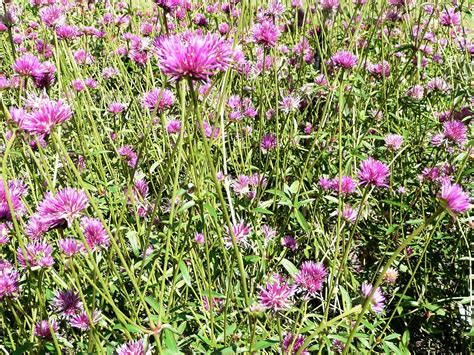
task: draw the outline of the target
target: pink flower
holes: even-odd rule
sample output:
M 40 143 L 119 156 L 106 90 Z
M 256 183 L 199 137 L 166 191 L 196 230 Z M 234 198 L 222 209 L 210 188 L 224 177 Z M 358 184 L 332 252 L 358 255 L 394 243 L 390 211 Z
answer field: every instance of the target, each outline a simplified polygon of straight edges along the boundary
M 181 5 L 182 1 L 183 0 L 154 0 L 154 2 L 166 12 L 168 13 L 171 12 Z
M 450 140 L 454 143 L 459 145 L 463 145 L 465 142 L 467 138 L 466 136 L 467 132 L 467 128 L 462 121 L 446 121 L 443 125 L 444 131 L 443 133 L 446 138 Z
M 51 319 L 53 320 L 42 320 L 35 324 L 34 331 L 35 336 L 45 339 L 49 339 L 48 340 L 52 339 L 52 335 L 51 330 L 55 333 L 57 332 L 58 328 L 59 328 L 56 319 Z
M 406 94 L 415 100 L 422 100 L 424 95 L 424 90 L 422 86 L 420 85 L 415 85 L 409 89 L 408 90 Z
M 185 78 L 201 81 L 205 81 L 211 76 L 220 71 L 227 69 L 233 60 L 234 52 L 229 43 L 221 39 L 215 34 L 202 35 L 198 33 L 187 33 L 180 35 L 174 35 L 166 37 L 159 37 L 155 43 L 155 50 L 158 60 L 158 64 L 163 73 L 169 76 L 174 80 L 179 80 Z
M 265 153 L 276 148 L 277 144 L 277 140 L 275 135 L 271 134 L 267 134 L 263 136 L 261 140 L 261 150 Z
M 144 342 L 141 338 L 140 340 L 130 341 L 120 346 L 116 349 L 118 355 L 151 355 L 151 347 L 146 347 Z
M 301 265 L 300 270 L 296 277 L 295 282 L 299 287 L 303 291 L 312 296 L 313 296 L 321 290 L 322 286 L 327 275 L 327 271 L 325 267 L 321 262 L 317 263 L 312 261 L 306 261 Z
M 253 228 L 249 225 L 248 225 L 243 221 L 240 222 L 232 226 L 232 232 L 235 238 L 237 245 L 248 246 L 248 237 L 251 233 Z M 228 227 L 226 227 L 226 231 L 227 235 L 225 238 L 225 244 L 228 248 L 232 246 L 232 238 L 230 233 Z
M 25 255 L 23 254 L 23 250 L 20 246 L 17 250 L 18 263 L 23 267 L 37 267 L 46 268 L 52 266 L 54 262 L 52 255 L 52 247 L 45 241 L 41 241 L 37 240 L 30 243 L 25 246 Z
M 343 50 L 335 53 L 331 58 L 331 62 L 332 64 L 335 68 L 350 69 L 356 66 L 358 61 L 356 56 L 348 51 L 343 51 Z
M 118 102 L 113 102 L 111 103 L 110 103 L 107 110 L 111 113 L 115 115 L 117 115 L 121 113 L 125 110 L 127 106 L 125 104 Z
M 83 311 L 70 317 L 69 320 L 71 327 L 77 328 L 83 331 L 85 331 L 89 329 L 91 325 L 91 321 L 93 325 L 100 321 L 100 312 L 96 310 L 94 310 L 91 315 L 91 319 L 90 320 L 86 312 L 87 311 Z
M 81 220 L 81 225 L 84 236 L 89 247 L 92 250 L 109 247 L 108 246 L 110 242 L 110 239 L 100 220 L 98 219 L 87 217 L 83 217 Z
M 41 64 L 38 58 L 31 54 L 27 53 L 18 58 L 17 58 L 13 65 L 13 70 L 21 76 L 28 77 L 33 77 L 40 74 L 42 69 Z
M 26 212 L 26 208 L 23 203 L 22 199 L 26 194 L 26 187 L 22 181 L 18 180 L 10 180 L 6 182 L 0 178 L 0 220 L 4 220 L 11 221 L 13 217 L 17 218 L 22 216 Z M 14 215 L 12 216 L 9 203 L 7 197 L 7 190 L 10 198 L 11 205 Z
M 356 221 L 358 213 L 358 210 L 353 208 L 349 205 L 345 205 L 342 212 L 342 217 L 345 221 L 349 223 L 353 223 Z
M 302 346 L 305 341 L 305 337 L 301 335 L 296 336 L 291 333 L 287 333 L 284 338 L 283 341 L 282 345 L 283 355 L 297 354 L 298 352 L 302 355 L 310 355 L 309 351 L 305 349 L 301 349 Z
M 0 223 L 0 246 L 2 245 L 6 245 L 9 241 L 9 236 L 10 228 L 8 224 L 6 223 Z
M 205 238 L 203 234 L 201 233 L 196 233 L 194 239 L 194 240 L 197 244 L 201 245 L 205 243 Z
M 58 25 L 63 24 L 65 20 L 62 9 L 56 6 L 47 6 L 49 7 L 44 7 L 39 10 L 39 15 L 43 23 L 48 27 L 54 27 Z
M 143 106 L 152 112 L 156 111 L 156 113 L 160 113 L 166 109 L 171 107 L 173 105 L 175 98 L 173 94 L 170 90 L 164 89 L 156 88 L 144 94 L 142 101 Z
M 67 226 L 71 225 L 73 220 L 78 217 L 81 213 L 88 205 L 88 199 L 84 191 L 71 188 L 66 188 L 59 190 L 54 196 L 52 193 L 48 192 L 40 203 L 37 210 L 38 218 L 39 222 L 51 228 Z
M 358 171 L 358 175 L 361 185 L 371 185 L 379 187 L 383 186 L 387 186 L 387 179 L 389 175 L 389 169 L 386 165 L 379 161 L 370 157 L 361 163 Z
M 339 0 L 320 0 L 320 5 L 323 10 L 331 11 L 335 11 L 338 9 L 339 5 Z
M 120 156 L 125 157 L 128 166 L 132 168 L 135 168 L 137 161 L 138 157 L 131 146 L 127 145 L 125 146 L 119 147 L 117 151 Z
M 385 306 L 384 304 L 385 300 L 385 298 L 382 293 L 380 289 L 381 288 L 377 288 L 372 296 L 370 300 L 371 304 L 371 308 L 374 312 L 378 313 L 382 312 Z M 361 287 L 361 292 L 363 297 L 366 298 L 369 296 L 372 291 L 373 287 L 372 285 L 366 282 L 364 282 Z
M 439 21 L 441 25 L 451 27 L 460 25 L 461 18 L 461 14 L 454 8 L 450 8 L 445 10 L 441 13 Z
M 270 310 L 275 311 L 279 311 L 289 309 L 291 306 L 291 298 L 294 294 L 295 288 L 287 284 L 286 282 L 277 280 L 278 281 L 268 282 L 264 287 L 260 287 L 259 300 L 259 304 L 263 307 Z
M 180 132 L 181 128 L 181 121 L 179 120 L 171 120 L 167 123 L 166 128 L 168 134 L 176 134 Z
M 84 245 L 80 242 L 72 238 L 66 238 L 64 239 L 60 239 L 58 243 L 59 243 L 59 247 L 64 254 L 68 257 L 72 257 L 77 254 L 79 253 L 83 253 L 85 250 Z
M 399 150 L 403 143 L 403 137 L 400 135 L 392 134 L 388 134 L 390 135 L 385 136 L 385 143 L 388 148 L 392 150 Z
M 294 252 L 295 251 L 298 249 L 298 244 L 296 240 L 293 236 L 288 235 L 283 237 L 281 242 L 282 246 L 289 249 Z
M 72 112 L 68 104 L 60 100 L 56 101 L 47 99 L 42 101 L 39 108 L 34 110 L 31 114 L 26 115 L 21 127 L 21 128 L 30 133 L 41 135 L 49 135 L 54 127 L 70 119 L 72 115 Z
M 461 187 L 457 184 L 452 184 L 449 179 L 445 178 L 442 183 L 440 196 L 439 196 L 444 203 L 446 209 L 450 212 L 455 215 L 466 211 L 471 208 L 469 195 L 463 191 Z
M 83 305 L 79 298 L 79 294 L 71 290 L 67 290 L 65 291 L 56 291 L 54 296 L 52 300 L 52 305 L 55 311 L 62 314 L 64 316 L 70 316 L 75 314 L 83 310 Z
M 268 20 L 256 24 L 252 27 L 251 32 L 253 40 L 258 44 L 262 45 L 266 47 L 274 47 L 280 35 L 280 31 L 276 25 L 272 22 Z
M 12 266 L 10 262 L 0 259 L 0 300 L 3 300 L 4 297 L 9 297 L 13 296 L 18 292 L 19 288 L 19 274 L 17 270 Z

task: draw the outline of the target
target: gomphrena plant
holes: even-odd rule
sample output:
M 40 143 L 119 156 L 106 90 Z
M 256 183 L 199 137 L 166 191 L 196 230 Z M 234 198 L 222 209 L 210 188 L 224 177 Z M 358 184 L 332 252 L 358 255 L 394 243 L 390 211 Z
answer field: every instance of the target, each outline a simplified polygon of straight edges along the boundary
M 0 21 L 0 120 L 1 124 L 0 235 L 0 347 L 6 353 L 116 353 L 120 354 L 241 353 L 321 354 L 336 353 L 467 353 L 472 350 L 472 204 L 473 171 L 472 120 L 474 114 L 472 4 L 463 0 L 422 2 L 415 0 L 229 0 L 225 1 L 161 0 L 99 1 L 71 0 L 3 0 Z

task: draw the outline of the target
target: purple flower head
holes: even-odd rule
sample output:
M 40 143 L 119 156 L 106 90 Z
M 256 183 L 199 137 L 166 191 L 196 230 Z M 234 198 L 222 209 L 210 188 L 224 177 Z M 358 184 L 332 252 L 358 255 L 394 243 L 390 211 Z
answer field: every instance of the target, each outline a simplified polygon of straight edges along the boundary
M 117 115 L 123 112 L 127 107 L 127 105 L 119 102 L 111 102 L 108 106 L 107 110 L 112 114 Z
M 379 187 L 387 186 L 387 179 L 389 175 L 389 170 L 388 166 L 379 161 L 369 157 L 369 158 L 361 162 L 360 167 L 358 171 L 358 176 L 361 185 L 365 185 L 369 186 L 371 185 Z
M 323 10 L 331 11 L 335 11 L 338 9 L 339 5 L 339 0 L 320 0 L 320 5 Z
M 16 218 L 20 217 L 26 212 L 26 208 L 23 203 L 21 199 L 23 197 L 26 195 L 26 187 L 21 180 L 10 180 L 5 183 L 0 177 L 0 220 L 12 221 L 12 216 L 10 208 L 7 197 L 7 191 L 9 194 L 10 200 L 13 211 Z M 5 189 L 5 184 L 6 186 L 7 189 Z
M 58 39 L 63 40 L 71 40 L 81 36 L 81 32 L 77 26 L 71 25 L 58 25 L 55 30 L 57 35 Z
M 174 119 L 176 120 L 171 120 L 167 122 L 166 127 L 167 133 L 170 134 L 176 134 L 180 132 L 181 130 L 181 122 L 182 121 Z
M 65 188 L 60 190 L 54 195 L 51 193 L 47 193 L 44 198 L 40 203 L 37 210 L 38 220 L 40 223 L 50 228 L 70 226 L 75 218 L 79 217 L 82 212 L 88 205 L 88 199 L 84 191 L 71 188 Z
M 72 257 L 77 254 L 82 253 L 86 250 L 85 249 L 84 245 L 80 242 L 72 238 L 66 238 L 64 239 L 60 239 L 58 243 L 61 250 L 67 257 Z
M 424 96 L 424 88 L 420 85 L 415 85 L 409 89 L 408 90 L 406 94 L 415 100 L 422 100 Z
M 0 246 L 2 245 L 6 245 L 9 241 L 10 226 L 6 223 L 0 223 Z
M 39 10 L 39 15 L 40 17 L 42 22 L 48 27 L 55 27 L 64 23 L 65 19 L 64 16 L 63 11 L 60 7 L 54 6 L 47 6 L 49 7 L 44 7 Z
M 347 222 L 352 224 L 353 223 L 356 221 L 358 213 L 358 210 L 353 208 L 349 205 L 345 205 L 342 212 L 342 218 Z
M 205 243 L 205 238 L 203 234 L 201 233 L 195 233 L 194 240 L 197 244 L 201 245 Z
M 252 37 L 255 42 L 266 47 L 274 47 L 280 35 L 280 31 L 276 25 L 271 21 L 265 20 L 260 23 L 254 25 L 251 30 Z
M 90 320 L 86 312 L 87 311 L 81 311 L 81 312 L 71 316 L 69 319 L 70 326 L 85 331 L 89 329 L 91 325 L 91 321 L 93 325 L 100 321 L 100 311 L 96 310 L 94 310 L 91 315 L 91 319 Z
M 261 228 L 262 233 L 264 237 L 264 241 L 265 245 L 268 245 L 269 241 L 273 240 L 277 235 L 277 230 L 276 230 L 271 227 L 267 225 L 262 225 Z
M 443 125 L 444 130 L 443 133 L 446 138 L 456 144 L 460 145 L 460 146 L 464 144 L 467 138 L 466 136 L 467 134 L 467 128 L 462 121 L 446 121 Z
M 21 247 L 17 248 L 17 253 L 18 263 L 24 268 L 28 266 L 33 267 L 47 268 L 53 265 L 54 261 L 52 255 L 52 247 L 45 241 L 36 240 L 26 245 L 25 248 L 26 260 Z
M 150 347 L 146 348 L 145 343 L 143 339 L 139 339 L 141 340 L 130 341 L 120 346 L 116 349 L 118 355 L 151 355 L 151 351 L 152 349 Z
M 290 95 L 283 97 L 282 101 L 280 103 L 280 109 L 284 112 L 286 113 L 293 112 L 299 109 L 299 106 L 301 102 L 301 100 L 298 96 L 292 95 L 290 93 Z
M 155 50 L 158 60 L 158 64 L 163 73 L 169 76 L 174 80 L 179 80 L 184 78 L 188 78 L 192 80 L 205 81 L 211 76 L 228 68 L 233 60 L 234 56 L 234 52 L 229 42 L 224 41 L 214 34 L 202 35 L 198 33 L 189 33 L 180 35 L 174 35 L 166 37 L 159 37 L 155 42 Z
M 342 176 L 340 180 L 338 177 L 333 178 L 329 183 L 331 189 L 337 191 L 342 194 L 351 194 L 355 192 L 357 184 L 356 183 L 350 176 Z M 324 184 L 324 180 L 322 183 Z
M 132 147 L 128 145 L 118 148 L 117 152 L 120 156 L 125 157 L 128 166 L 132 168 L 135 168 L 137 161 L 138 158 Z
M 322 286 L 327 275 L 327 271 L 324 265 L 320 262 L 306 261 L 301 266 L 299 272 L 295 278 L 295 282 L 301 290 L 308 294 L 308 295 L 313 296 L 321 290 Z
M 293 236 L 288 235 L 283 237 L 281 242 L 282 246 L 289 249 L 294 252 L 295 251 L 298 249 L 298 244 L 296 240 Z
M 55 335 L 58 330 L 58 325 L 56 319 L 51 319 L 53 320 L 42 320 L 35 324 L 34 331 L 35 336 L 45 339 L 49 340 L 53 338 L 52 337 L 51 329 Z
M 263 136 L 261 140 L 261 148 L 264 153 L 265 153 L 276 148 L 277 144 L 277 140 L 275 135 L 271 134 L 267 134 Z
M 291 333 L 287 333 L 284 338 L 283 341 L 282 345 L 283 355 L 297 354 L 299 350 L 301 355 L 310 355 L 309 351 L 305 349 L 301 349 L 302 346 L 305 340 L 306 340 L 304 336 L 300 335 L 296 336 L 296 337 Z
M 461 14 L 454 8 L 450 8 L 445 10 L 441 13 L 439 21 L 442 26 L 452 27 L 457 26 L 459 26 L 461 21 Z
M 288 285 L 286 282 L 277 280 L 278 281 L 268 282 L 264 287 L 260 287 L 259 300 L 259 304 L 264 308 L 269 309 L 276 312 L 277 311 L 286 310 L 291 307 L 291 299 L 294 294 L 295 290 L 293 286 Z
M 399 150 L 403 143 L 403 136 L 394 134 L 390 134 L 386 136 L 385 137 L 385 143 L 388 148 L 392 150 Z
M 5 297 L 9 297 L 13 296 L 18 293 L 19 287 L 19 274 L 17 270 L 12 266 L 10 262 L 0 259 L 0 301 Z
M 42 68 L 41 64 L 38 58 L 31 54 L 27 53 L 20 56 L 22 57 L 17 58 L 13 65 L 13 70 L 21 76 L 28 77 L 33 77 L 41 74 Z
M 85 238 L 88 245 L 91 250 L 94 250 L 108 247 L 110 243 L 110 239 L 100 220 L 98 219 L 87 217 L 82 217 L 81 222 L 81 227 Z
M 232 232 L 235 238 L 237 245 L 240 245 L 245 247 L 249 245 L 248 240 L 248 238 L 252 231 L 252 227 L 251 226 L 246 224 L 244 221 L 240 221 L 240 222 L 232 226 Z M 227 236 L 225 238 L 225 243 L 226 247 L 231 247 L 232 245 L 232 239 L 231 234 L 229 231 L 228 227 L 226 227 L 226 232 Z
M 41 102 L 40 106 L 25 117 L 21 128 L 30 133 L 41 135 L 49 135 L 55 126 L 63 123 L 71 118 L 72 112 L 68 104 L 60 100 L 57 101 L 46 99 Z
M 149 111 L 159 113 L 163 112 L 166 109 L 170 108 L 174 103 L 175 98 L 173 94 L 170 90 L 164 89 L 156 88 L 144 94 L 142 101 L 143 106 L 147 108 Z
M 358 61 L 357 56 L 347 51 L 342 50 L 335 53 L 331 58 L 331 63 L 335 68 L 350 69 L 351 69 L 356 66 Z
M 380 289 L 381 288 L 377 288 L 372 296 L 370 300 L 371 304 L 371 308 L 374 312 L 378 313 L 382 312 L 385 306 L 384 304 L 385 298 L 382 293 Z M 373 287 L 372 285 L 366 282 L 364 282 L 361 286 L 361 292 L 363 297 L 366 298 L 369 296 L 372 291 Z
M 57 290 L 52 300 L 52 305 L 54 310 L 64 316 L 71 316 L 83 310 L 83 305 L 79 298 L 79 294 L 71 290 L 61 291 Z
M 445 208 L 454 215 L 462 213 L 470 209 L 471 208 L 469 195 L 463 191 L 461 187 L 457 184 L 452 184 L 448 178 L 444 178 L 441 187 L 441 192 L 439 196 L 445 205 Z
M 176 9 L 177 7 L 181 5 L 182 1 L 183 0 L 154 0 L 155 3 L 167 13 L 169 13 Z

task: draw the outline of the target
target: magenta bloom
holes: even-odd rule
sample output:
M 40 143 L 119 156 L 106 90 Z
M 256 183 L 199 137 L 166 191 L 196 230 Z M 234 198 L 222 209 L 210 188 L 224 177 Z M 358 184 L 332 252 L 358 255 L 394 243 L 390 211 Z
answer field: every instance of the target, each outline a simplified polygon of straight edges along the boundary
M 322 286 L 327 275 L 327 271 L 325 267 L 321 262 L 317 263 L 312 261 L 306 261 L 301 265 L 300 270 L 296 277 L 295 282 L 299 287 L 303 291 L 312 296 L 313 296 L 321 290 Z
M 10 199 L 14 214 L 17 218 L 22 216 L 26 211 L 26 209 L 21 199 L 26 193 L 26 187 L 22 181 L 18 180 L 10 180 L 6 182 L 7 190 L 5 188 L 5 183 L 0 177 L 0 220 L 4 220 L 11 221 L 12 217 L 6 193 L 8 191 Z
M 9 236 L 10 228 L 8 224 L 6 223 L 0 223 L 0 246 L 2 245 L 6 245 L 9 241 Z
M 58 243 L 61 250 L 67 257 L 72 257 L 77 254 L 85 251 L 85 249 L 84 245 L 80 242 L 72 238 L 67 238 L 63 239 L 60 239 Z
M 72 115 L 72 112 L 68 104 L 60 100 L 57 101 L 46 99 L 40 103 L 40 107 L 26 116 L 22 124 L 21 128 L 30 133 L 41 135 L 49 135 L 54 127 L 70 119 Z
M 293 236 L 289 235 L 285 236 L 284 236 L 281 241 L 282 246 L 291 250 L 292 251 L 296 251 L 298 247 L 298 244 L 296 240 Z
M 356 66 L 358 61 L 357 56 L 347 51 L 342 50 L 335 53 L 331 58 L 331 62 L 332 64 L 335 68 L 350 69 Z
M 444 130 L 443 132 L 445 137 L 454 143 L 459 145 L 463 145 L 465 142 L 467 138 L 467 128 L 462 121 L 446 121 L 443 125 Z
M 450 27 L 454 26 L 458 26 L 460 25 L 461 17 L 461 13 L 457 12 L 455 8 L 450 8 L 445 10 L 441 13 L 441 15 L 439 21 L 441 25 Z
M 378 286 L 370 300 L 371 304 L 371 308 L 374 312 L 378 313 L 382 312 L 385 306 L 384 304 L 385 298 L 382 293 L 379 287 L 378 289 Z M 372 285 L 366 282 L 364 282 L 361 287 L 361 292 L 363 297 L 366 298 L 369 296 L 372 291 L 373 287 Z
M 273 283 L 269 282 L 264 286 L 266 287 L 261 287 L 261 290 L 259 294 L 259 304 L 263 307 L 270 310 L 275 311 L 279 311 L 289 309 L 291 305 L 291 297 L 294 295 L 295 289 L 294 287 L 289 285 L 283 281 L 274 281 Z
M 41 64 L 38 58 L 31 54 L 27 53 L 16 59 L 13 65 L 13 70 L 21 76 L 28 77 L 32 77 L 36 76 L 40 74 L 42 69 Z
M 49 7 L 44 7 L 39 10 L 39 14 L 42 21 L 47 27 L 54 27 L 58 25 L 63 24 L 65 19 L 63 14 L 63 10 L 60 8 L 56 6 L 47 6 Z
M 390 134 L 385 137 L 385 143 L 388 148 L 392 150 L 399 150 L 403 143 L 403 137 L 400 135 L 392 134 Z
M 349 223 L 353 223 L 356 221 L 358 213 L 358 210 L 353 208 L 349 205 L 345 205 L 342 212 L 342 217 L 345 221 Z
M 117 115 L 124 111 L 127 106 L 125 104 L 118 102 L 113 102 L 111 103 L 110 103 L 107 109 L 108 111 L 109 112 L 115 115 Z
M 455 215 L 466 211 L 471 208 L 470 203 L 469 195 L 463 191 L 461 187 L 457 184 L 452 184 L 449 179 L 445 178 L 442 183 L 440 197 L 445 204 L 446 209 L 450 212 Z
M 35 324 L 34 332 L 35 336 L 45 339 L 49 340 L 53 338 L 52 337 L 51 329 L 53 330 L 54 334 L 58 331 L 58 325 L 56 321 L 57 320 L 51 319 L 53 320 L 42 320 Z
M 54 261 L 52 255 L 52 247 L 45 241 L 36 240 L 26 245 L 25 248 L 26 259 L 20 246 L 17 250 L 17 254 L 18 262 L 23 268 L 28 266 L 33 267 L 37 266 L 41 268 L 47 268 L 53 265 Z
M 128 166 L 132 168 L 135 168 L 137 161 L 138 157 L 131 146 L 127 145 L 119 148 L 117 151 L 120 156 L 125 157 Z
M 82 230 L 88 245 L 92 251 L 99 248 L 105 248 L 110 244 L 110 239 L 100 220 L 88 217 L 83 217 L 81 220 L 81 224 Z
M 267 134 L 263 136 L 261 140 L 261 148 L 264 153 L 265 153 L 276 148 L 277 144 L 277 140 L 275 135 L 271 134 Z
M 54 196 L 52 193 L 48 192 L 40 203 L 37 210 L 38 218 L 39 222 L 51 228 L 59 227 L 70 226 L 75 218 L 79 217 L 81 213 L 88 205 L 88 199 L 84 191 L 71 188 L 66 188 L 59 191 Z
M 92 324 L 96 324 L 100 319 L 100 312 L 96 310 L 94 310 L 91 315 L 91 319 L 90 320 L 86 312 L 87 311 L 83 311 L 70 317 L 69 320 L 71 327 L 77 328 L 83 331 L 85 331 L 89 329 L 91 325 L 92 320 Z
M 171 12 L 179 6 L 182 2 L 182 0 L 154 0 L 154 2 L 166 12 L 169 13 Z
M 282 346 L 283 354 L 286 355 L 294 354 L 298 353 L 298 352 L 302 346 L 305 340 L 305 337 L 301 335 L 296 336 L 296 339 L 295 336 L 291 333 L 287 333 L 284 338 L 283 341 Z M 300 355 L 307 355 L 311 354 L 305 349 L 301 349 Z
M 134 341 L 130 341 L 120 346 L 116 349 L 118 355 L 150 355 L 152 349 L 150 348 L 147 349 L 143 340 L 142 339 Z
M 179 120 L 171 120 L 167 123 L 166 128 L 168 134 L 176 134 L 180 132 L 181 128 L 181 121 Z
M 254 25 L 251 30 L 252 37 L 255 42 L 266 47 L 274 47 L 280 35 L 280 31 L 276 25 L 272 21 L 266 20 Z
M 55 311 L 65 316 L 71 316 L 83 310 L 83 305 L 79 298 L 79 294 L 71 290 L 67 290 L 65 291 L 56 291 L 54 296 L 52 300 L 52 305 Z
M 56 69 L 55 65 L 50 62 L 45 62 L 41 64 L 41 68 L 38 74 L 34 75 L 34 82 L 36 86 L 37 87 L 41 89 L 45 88 L 49 88 L 54 84 L 55 78 Z
M 220 71 L 227 69 L 233 60 L 234 54 L 230 44 L 213 34 L 202 35 L 197 33 L 187 33 L 189 34 L 176 35 L 165 37 L 159 37 L 155 43 L 155 50 L 158 60 L 158 64 L 163 73 L 169 76 L 174 80 L 179 80 L 184 78 L 188 78 L 194 80 L 205 81 L 211 76 Z
M 143 106 L 152 112 L 156 111 L 155 112 L 159 113 L 172 106 L 174 102 L 175 98 L 173 94 L 170 90 L 164 89 L 156 88 L 144 94 L 142 101 Z
M 234 235 L 236 243 L 243 246 L 248 246 L 248 237 L 251 233 L 252 232 L 252 228 L 249 224 L 248 226 L 244 221 L 242 221 L 232 226 L 232 231 Z M 228 248 L 232 246 L 232 238 L 228 228 L 226 227 L 227 236 L 225 238 L 225 244 Z
M 339 0 L 320 0 L 320 6 L 321 6 L 323 10 L 331 11 L 335 11 L 338 9 L 339 5 Z
M 9 297 L 13 296 L 18 293 L 19 287 L 19 274 L 17 270 L 12 266 L 10 262 L 0 259 L 0 301 L 5 297 Z
M 342 194 L 350 194 L 355 192 L 356 188 L 356 182 L 349 176 L 342 176 L 340 181 L 338 177 L 333 178 L 330 182 L 330 188 Z M 325 182 L 324 180 L 320 180 L 320 183 L 324 184 Z
M 379 161 L 369 157 L 369 158 L 361 162 L 359 172 L 358 170 L 358 175 L 361 185 L 365 185 L 369 186 L 371 185 L 379 187 L 383 186 L 387 186 L 387 179 L 389 175 L 389 169 L 386 165 Z

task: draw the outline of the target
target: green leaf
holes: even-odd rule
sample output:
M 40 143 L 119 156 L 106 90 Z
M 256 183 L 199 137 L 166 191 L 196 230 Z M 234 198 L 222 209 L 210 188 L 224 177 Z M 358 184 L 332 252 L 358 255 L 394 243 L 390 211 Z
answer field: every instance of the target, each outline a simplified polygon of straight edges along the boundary
M 155 297 L 150 296 L 146 296 L 145 299 L 145 300 L 158 314 L 160 310 L 159 302 L 154 298 Z
M 257 213 L 273 215 L 274 213 L 269 210 L 265 208 L 259 207 L 258 207 L 254 209 L 253 208 L 252 212 Z
M 204 207 L 206 210 L 210 215 L 212 217 L 217 220 L 218 218 L 217 213 L 213 206 L 211 206 L 207 201 L 204 205 Z
M 288 259 L 284 258 L 281 262 L 282 265 L 287 271 L 291 276 L 295 276 L 298 272 L 298 270 L 294 264 L 290 261 Z
M 310 231 L 310 227 L 303 215 L 299 210 L 295 210 L 295 215 L 298 222 L 305 232 L 309 232 Z
M 255 351 L 256 351 L 264 349 L 272 346 L 279 343 L 279 340 L 277 339 L 269 339 L 267 340 L 263 340 L 259 341 L 253 345 L 252 349 L 250 350 Z
M 187 286 L 191 287 L 191 278 L 188 271 L 187 267 L 183 260 L 180 260 L 178 264 L 179 267 L 184 280 Z

